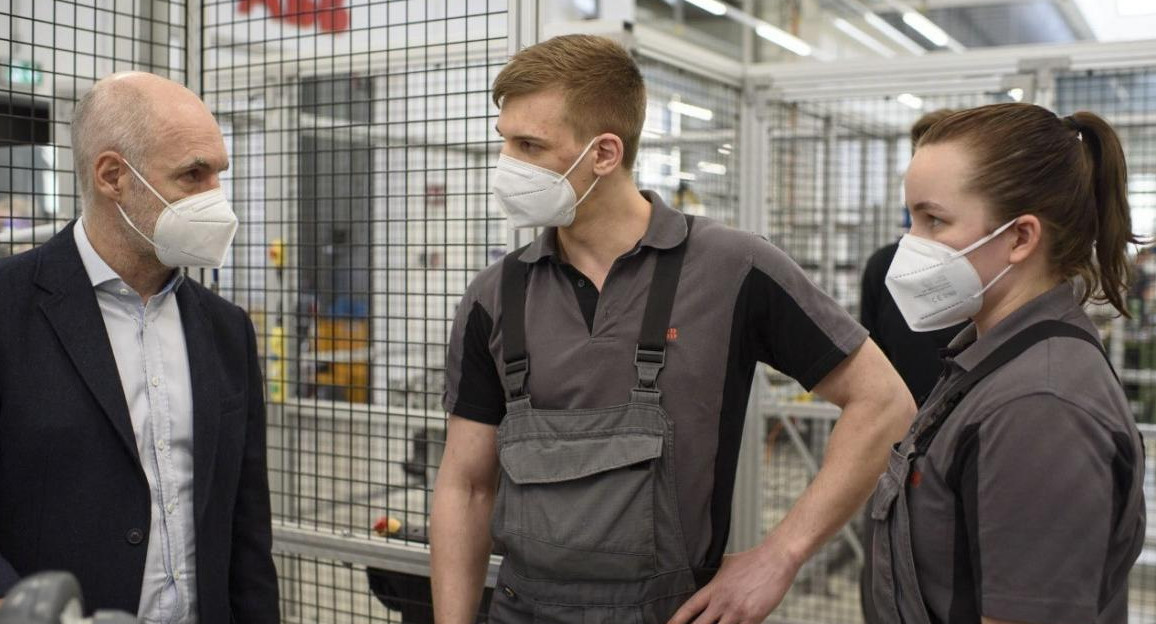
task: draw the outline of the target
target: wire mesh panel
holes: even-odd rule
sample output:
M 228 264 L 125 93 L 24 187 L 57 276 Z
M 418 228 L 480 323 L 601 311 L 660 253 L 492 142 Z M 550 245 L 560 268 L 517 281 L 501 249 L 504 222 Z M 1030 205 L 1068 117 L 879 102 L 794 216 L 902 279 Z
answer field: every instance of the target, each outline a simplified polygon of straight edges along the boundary
M 440 407 L 446 343 L 455 308 L 472 275 L 505 253 L 505 224 L 489 197 L 488 175 L 498 155 L 489 85 L 507 57 L 507 10 L 505 1 L 413 0 L 318 3 L 314 13 L 277 2 L 204 2 L 203 94 L 225 129 L 234 167 L 230 191 L 242 223 L 229 264 L 219 274 L 221 292 L 246 308 L 257 326 L 268 379 L 270 474 L 283 595 L 283 614 L 292 622 L 430 621 L 428 579 L 396 570 L 389 544 L 425 544 L 434 475 L 444 441 L 444 413 Z M 343 561 L 319 561 L 295 554 L 297 543 L 282 539 L 288 530 L 345 539 L 381 561 L 372 571 Z
M 69 133 L 74 102 L 98 79 L 115 71 L 145 70 L 183 82 L 187 71 L 184 1 L 152 0 L 9 0 L 0 11 L 0 257 L 8 256 L 44 242 L 80 212 L 80 202 L 74 181 Z
M 859 286 L 863 265 L 876 248 L 896 241 L 903 228 L 902 176 L 911 157 L 910 128 L 922 115 L 945 108 L 956 109 L 1009 100 L 1007 93 L 922 96 L 908 94 L 899 98 L 862 98 L 813 102 L 772 101 L 768 108 L 770 154 L 767 217 L 769 238 L 795 259 L 819 285 L 852 313 L 858 312 Z
M 646 83 L 648 101 L 646 119 L 635 169 L 636 180 L 640 188 L 655 190 L 672 206 L 691 214 L 704 215 L 732 226 L 737 225 L 739 205 L 738 146 L 739 109 L 741 102 L 741 90 L 735 86 L 667 65 L 659 61 L 642 57 L 638 61 Z
M 1129 291 L 1127 301 L 1132 318 L 1116 318 L 1113 308 L 1092 306 L 1091 310 L 1121 378 L 1137 421 L 1149 425 L 1156 423 L 1156 299 L 1156 263 L 1151 245 L 1156 229 L 1156 67 L 1129 70 L 1072 72 L 1058 75 L 1055 87 L 1055 110 L 1062 116 L 1086 109 L 1102 116 L 1114 126 L 1122 143 L 1128 167 L 1128 194 L 1134 230 L 1148 241 L 1142 249 L 1135 250 L 1137 263 L 1134 282 Z M 1146 545 L 1132 573 L 1129 622 L 1156 622 L 1156 543 L 1156 468 L 1149 453 L 1145 482 L 1148 522 Z M 1153 435 L 1148 431 L 1146 438 L 1151 441 Z

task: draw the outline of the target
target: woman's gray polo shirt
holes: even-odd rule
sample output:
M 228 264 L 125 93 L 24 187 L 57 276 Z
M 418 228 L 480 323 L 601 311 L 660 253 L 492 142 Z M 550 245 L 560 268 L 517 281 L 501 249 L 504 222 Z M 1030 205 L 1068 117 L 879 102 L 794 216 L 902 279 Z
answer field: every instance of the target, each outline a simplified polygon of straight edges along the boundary
M 663 406 L 674 422 L 677 492 L 691 565 L 713 567 L 719 564 L 726 543 L 739 445 L 753 373 L 761 360 L 812 388 L 866 340 L 867 331 L 813 284 L 789 257 L 764 239 L 697 217 L 690 235 L 668 335 L 666 365 L 658 379 Z M 615 261 L 600 294 L 574 269 L 563 264 L 557 254 L 555 229 L 548 229 L 519 256 L 529 267 L 526 313 L 526 339 L 529 365 L 528 390 L 537 409 L 578 409 L 626 404 L 636 380 L 634 355 L 656 255 L 687 240 L 686 219 L 651 192 L 642 193 L 654 206 L 650 223 L 638 246 Z M 499 424 L 505 412 L 503 382 L 498 373 L 502 357 L 500 288 L 501 262 L 482 271 L 471 283 L 457 310 L 448 352 L 445 409 L 451 414 L 491 425 Z
M 1063 624 L 1126 624 L 1128 572 L 1144 538 L 1145 523 L 1143 497 L 1144 454 L 1139 435 L 1123 391 L 1101 353 L 1092 344 L 1073 338 L 1052 338 L 1035 345 L 979 383 L 954 410 L 922 458 L 916 459 L 907 489 L 915 565 L 921 592 L 933 623 L 976 624 L 982 616 L 1003 620 Z M 1064 320 L 1098 337 L 1098 332 L 1066 282 L 1022 306 L 977 340 L 974 324 L 963 331 L 947 349 L 946 380 L 928 398 L 921 411 L 930 413 L 943 399 L 942 388 L 975 366 L 1013 335 L 1040 321 Z

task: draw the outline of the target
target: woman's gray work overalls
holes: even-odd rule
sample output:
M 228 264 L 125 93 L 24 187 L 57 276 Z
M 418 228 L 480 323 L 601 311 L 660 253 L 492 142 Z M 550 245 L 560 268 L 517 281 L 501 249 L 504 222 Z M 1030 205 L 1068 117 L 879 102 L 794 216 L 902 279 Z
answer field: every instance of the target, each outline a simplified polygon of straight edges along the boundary
M 508 411 L 498 429 L 498 450 L 501 467 L 500 483 L 493 515 L 492 535 L 505 553 L 489 614 L 491 624 L 532 623 L 585 624 L 663 624 L 697 588 L 688 559 L 679 517 L 674 478 L 674 428 L 662 405 L 657 378 L 665 363 L 665 339 L 686 246 L 685 241 L 673 250 L 659 251 L 636 354 L 638 383 L 625 405 L 597 409 L 535 410 L 524 386 L 529 369 L 524 330 L 526 267 L 513 252 L 503 261 L 502 326 Z
M 926 453 L 937 433 L 968 392 L 988 375 L 1037 343 L 1053 337 L 1068 337 L 1088 341 L 1103 353 L 1103 349 L 1098 340 L 1080 328 L 1064 322 L 1051 320 L 1032 325 L 1012 337 L 972 369 L 954 381 L 946 382 L 942 379 L 933 391 L 925 405 L 929 408 L 927 412 L 921 410 L 905 438 L 893 447 L 887 471 L 881 476 L 869 505 L 873 531 L 871 569 L 864 602 L 868 622 L 875 624 L 931 624 L 920 590 L 912 545 L 907 488 L 914 461 Z M 937 397 L 946 397 L 938 402 Z

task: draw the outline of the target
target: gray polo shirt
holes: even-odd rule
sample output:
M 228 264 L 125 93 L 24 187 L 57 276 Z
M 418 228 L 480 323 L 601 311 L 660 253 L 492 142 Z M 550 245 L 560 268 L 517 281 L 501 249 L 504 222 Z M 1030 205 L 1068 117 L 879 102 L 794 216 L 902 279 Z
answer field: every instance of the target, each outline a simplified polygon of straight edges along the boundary
M 981 615 L 996 619 L 1057 624 L 1124 624 L 1127 620 L 1127 574 L 1144 539 L 1143 448 L 1123 391 L 1097 347 L 1079 339 L 1053 338 L 1032 347 L 978 384 L 953 412 L 929 448 L 927 455 L 916 460 L 908 488 L 914 556 L 920 588 L 932 622 L 977 624 Z M 1041 320 L 1062 320 L 1098 336 L 1098 332 L 1081 308 L 1070 283 L 1063 283 L 1015 312 L 977 340 L 974 324 L 962 332 L 947 350 L 947 383 L 971 369 L 1011 336 Z M 922 409 L 931 411 L 944 399 L 941 383 Z
M 658 380 L 663 406 L 674 421 L 677 492 L 690 561 L 697 566 L 717 567 L 726 543 L 738 450 L 753 373 L 761 360 L 812 388 L 866 339 L 866 331 L 812 283 L 792 260 L 766 240 L 699 217 L 692 228 L 668 334 L 666 365 Z M 600 293 L 574 267 L 563 264 L 557 253 L 555 229 L 548 229 L 519 256 L 529 267 L 526 315 L 526 340 L 530 371 L 527 384 L 534 406 L 543 409 L 597 408 L 627 403 L 636 381 L 634 355 L 657 251 L 675 247 L 688 238 L 684 215 L 666 206 L 654 193 L 643 192 L 654 208 L 649 227 L 637 246 L 616 260 Z M 496 426 L 504 415 L 504 389 L 498 366 L 503 362 L 500 300 L 501 262 L 482 271 L 470 285 L 457 310 L 447 358 L 446 411 L 465 418 Z

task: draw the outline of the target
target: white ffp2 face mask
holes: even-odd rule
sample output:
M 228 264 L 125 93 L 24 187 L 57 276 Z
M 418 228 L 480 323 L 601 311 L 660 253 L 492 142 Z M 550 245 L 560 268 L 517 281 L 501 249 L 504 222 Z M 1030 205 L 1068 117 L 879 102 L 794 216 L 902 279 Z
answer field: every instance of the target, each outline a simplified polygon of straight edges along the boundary
M 171 204 L 130 164 L 124 161 L 130 170 L 166 207 L 158 217 L 152 239 L 145 235 L 128 217 L 121 206 L 116 204 L 123 219 L 141 236 L 153 246 L 161 263 L 169 267 L 189 267 L 220 268 L 223 264 L 238 226 L 238 220 L 231 208 L 221 187 L 187 197 Z
M 982 295 L 1011 269 L 1011 264 L 985 286 L 966 255 L 998 236 L 1016 221 L 1012 220 L 964 249 L 956 250 L 944 244 L 906 234 L 900 240 L 897 251 L 885 278 L 886 285 L 908 325 L 913 331 L 924 332 L 947 328 L 972 318 L 982 307 Z
M 566 227 L 573 223 L 577 207 L 593 190 L 600 178 L 596 178 L 581 198 L 577 198 L 574 190 L 567 178 L 579 164 L 597 140 L 596 136 L 587 145 L 569 169 L 562 174 L 501 154 L 499 158 L 491 188 L 492 193 L 507 216 L 512 227 L 520 228 L 556 226 Z

